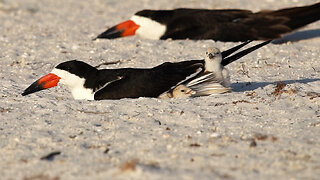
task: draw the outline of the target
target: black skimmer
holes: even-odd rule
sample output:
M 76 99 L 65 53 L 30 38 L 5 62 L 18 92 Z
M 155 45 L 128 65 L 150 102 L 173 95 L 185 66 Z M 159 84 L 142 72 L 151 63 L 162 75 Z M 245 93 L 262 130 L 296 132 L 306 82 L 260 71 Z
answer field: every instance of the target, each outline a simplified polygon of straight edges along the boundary
M 196 94 L 198 93 L 192 89 L 191 88 L 186 86 L 186 85 L 181 84 L 179 85 L 178 85 L 174 88 L 173 88 L 170 90 L 161 94 L 160 96 L 159 94 L 159 98 L 163 99 L 176 98 L 181 98 L 192 97 Z
M 92 66 L 84 62 L 76 60 L 71 60 L 57 65 L 48 75 L 44 76 L 29 86 L 22 94 L 24 96 L 45 89 L 57 86 L 58 83 L 67 85 L 75 99 L 99 100 L 106 99 L 137 98 L 140 97 L 156 97 L 176 86 L 182 83 L 188 88 L 193 86 L 187 87 L 189 82 L 196 79 L 197 82 L 208 69 L 206 60 L 192 60 L 173 63 L 167 62 L 152 68 L 145 69 L 133 68 L 111 69 L 105 69 L 99 70 Z M 223 58 L 220 65 L 224 66 L 263 46 L 269 43 L 270 41 L 264 42 L 251 47 L 231 56 L 230 55 L 251 41 L 247 41 L 235 47 L 221 53 L 219 54 Z
M 284 34 L 289 33 L 296 29 L 320 19 L 320 3 L 307 6 L 289 8 L 272 11 L 262 11 L 254 13 L 248 10 L 234 9 L 213 10 L 207 9 L 189 9 L 185 8 L 170 10 L 143 10 L 138 12 L 128 20 L 110 28 L 95 38 L 105 38 L 110 39 L 134 35 L 149 39 L 192 39 L 196 40 L 201 39 L 209 39 L 221 41 L 229 41 L 234 42 L 250 40 L 267 40 L 279 38 Z

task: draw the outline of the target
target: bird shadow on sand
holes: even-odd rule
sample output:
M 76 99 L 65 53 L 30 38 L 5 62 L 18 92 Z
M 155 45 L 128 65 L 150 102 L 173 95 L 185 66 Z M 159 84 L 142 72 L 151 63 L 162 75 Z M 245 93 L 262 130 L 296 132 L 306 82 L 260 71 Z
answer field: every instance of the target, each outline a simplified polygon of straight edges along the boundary
M 274 44 L 281 44 L 289 42 L 295 42 L 297 41 L 310 39 L 320 37 L 320 29 L 314 29 L 310 30 L 307 30 L 295 32 L 290 34 L 286 35 L 280 39 L 277 39 L 272 42 Z
M 273 82 L 245 82 L 233 83 L 231 86 L 234 92 L 240 92 L 251 91 L 260 88 L 262 88 L 268 85 L 272 84 L 276 85 L 275 84 L 280 81 L 278 81 Z M 320 78 L 316 78 L 314 79 L 309 79 L 291 80 L 285 80 L 280 82 L 282 82 L 286 84 L 300 83 L 304 83 L 304 84 L 317 81 L 320 81 Z

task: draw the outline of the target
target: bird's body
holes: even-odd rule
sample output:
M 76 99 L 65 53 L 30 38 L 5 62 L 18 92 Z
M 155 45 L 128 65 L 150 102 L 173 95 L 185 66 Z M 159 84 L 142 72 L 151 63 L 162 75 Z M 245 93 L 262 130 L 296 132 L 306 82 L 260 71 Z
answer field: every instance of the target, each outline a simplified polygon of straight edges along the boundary
M 51 73 L 56 75 L 61 78 L 60 83 L 66 85 L 70 90 L 75 99 L 86 99 L 91 100 L 112 99 L 131 98 L 146 97 L 157 97 L 162 93 L 178 83 L 202 67 L 204 62 L 200 60 L 185 61 L 177 63 L 171 63 L 167 62 L 153 68 L 147 69 L 137 68 L 105 69 L 99 70 L 81 61 L 73 60 L 71 61 L 64 62 L 55 67 Z
M 143 38 L 152 39 L 211 39 L 221 41 L 230 41 L 234 42 L 250 40 L 267 40 L 279 38 L 283 35 L 308 24 L 320 19 L 320 2 L 309 6 L 295 7 L 271 11 L 261 11 L 255 13 L 249 10 L 233 9 L 224 9 L 220 10 L 210 9 L 192 9 L 184 8 L 169 10 L 143 10 L 138 12 L 129 20 L 119 24 L 98 35 L 97 38 L 106 38 L 110 39 L 132 35 L 137 35 Z

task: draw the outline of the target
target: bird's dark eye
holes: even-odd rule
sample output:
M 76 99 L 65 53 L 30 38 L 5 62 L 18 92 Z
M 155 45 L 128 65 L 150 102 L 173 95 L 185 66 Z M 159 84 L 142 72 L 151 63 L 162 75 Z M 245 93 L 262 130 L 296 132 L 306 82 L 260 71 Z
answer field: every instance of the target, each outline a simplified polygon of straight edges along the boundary
M 181 92 L 185 92 L 184 88 L 183 90 L 182 88 Z
M 72 69 L 72 68 L 68 66 L 63 69 L 70 72 Z

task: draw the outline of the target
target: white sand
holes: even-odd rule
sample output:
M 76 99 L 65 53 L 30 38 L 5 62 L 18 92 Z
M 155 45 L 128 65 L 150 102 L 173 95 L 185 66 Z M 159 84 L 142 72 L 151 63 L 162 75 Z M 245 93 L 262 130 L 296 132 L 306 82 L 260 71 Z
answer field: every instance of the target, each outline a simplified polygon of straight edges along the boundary
M 316 179 L 320 177 L 320 99 L 313 92 L 320 93 L 320 22 L 313 23 L 287 38 L 302 40 L 296 42 L 279 44 L 271 44 L 255 52 L 228 66 L 234 91 L 224 95 L 186 99 L 163 100 L 148 98 L 96 101 L 85 101 L 73 100 L 69 91 L 64 87 L 53 88 L 24 97 L 20 95 L 25 88 L 40 77 L 50 72 L 55 65 L 66 60 L 77 59 L 85 61 L 92 65 L 121 60 L 120 64 L 105 66 L 100 68 L 141 67 L 151 67 L 166 61 L 178 61 L 202 58 L 207 47 L 214 46 L 224 50 L 238 44 L 208 41 L 156 41 L 130 38 L 90 41 L 106 28 L 129 18 L 134 12 L 146 8 L 158 9 L 163 8 L 192 7 L 197 8 L 243 8 L 257 11 L 263 9 L 274 9 L 314 3 L 318 0 L 279 0 L 255 1 L 169 0 L 157 1 L 145 0 L 111 1 L 96 0 L 88 1 L 42 0 L 0 0 L 0 74 L 1 80 L 0 97 L 0 179 L 164 179 L 302 179 Z M 287 84 L 280 95 L 273 95 L 279 80 Z M 62 152 L 50 161 L 39 159 L 54 151 Z M 318 37 L 309 39 L 312 35 Z

